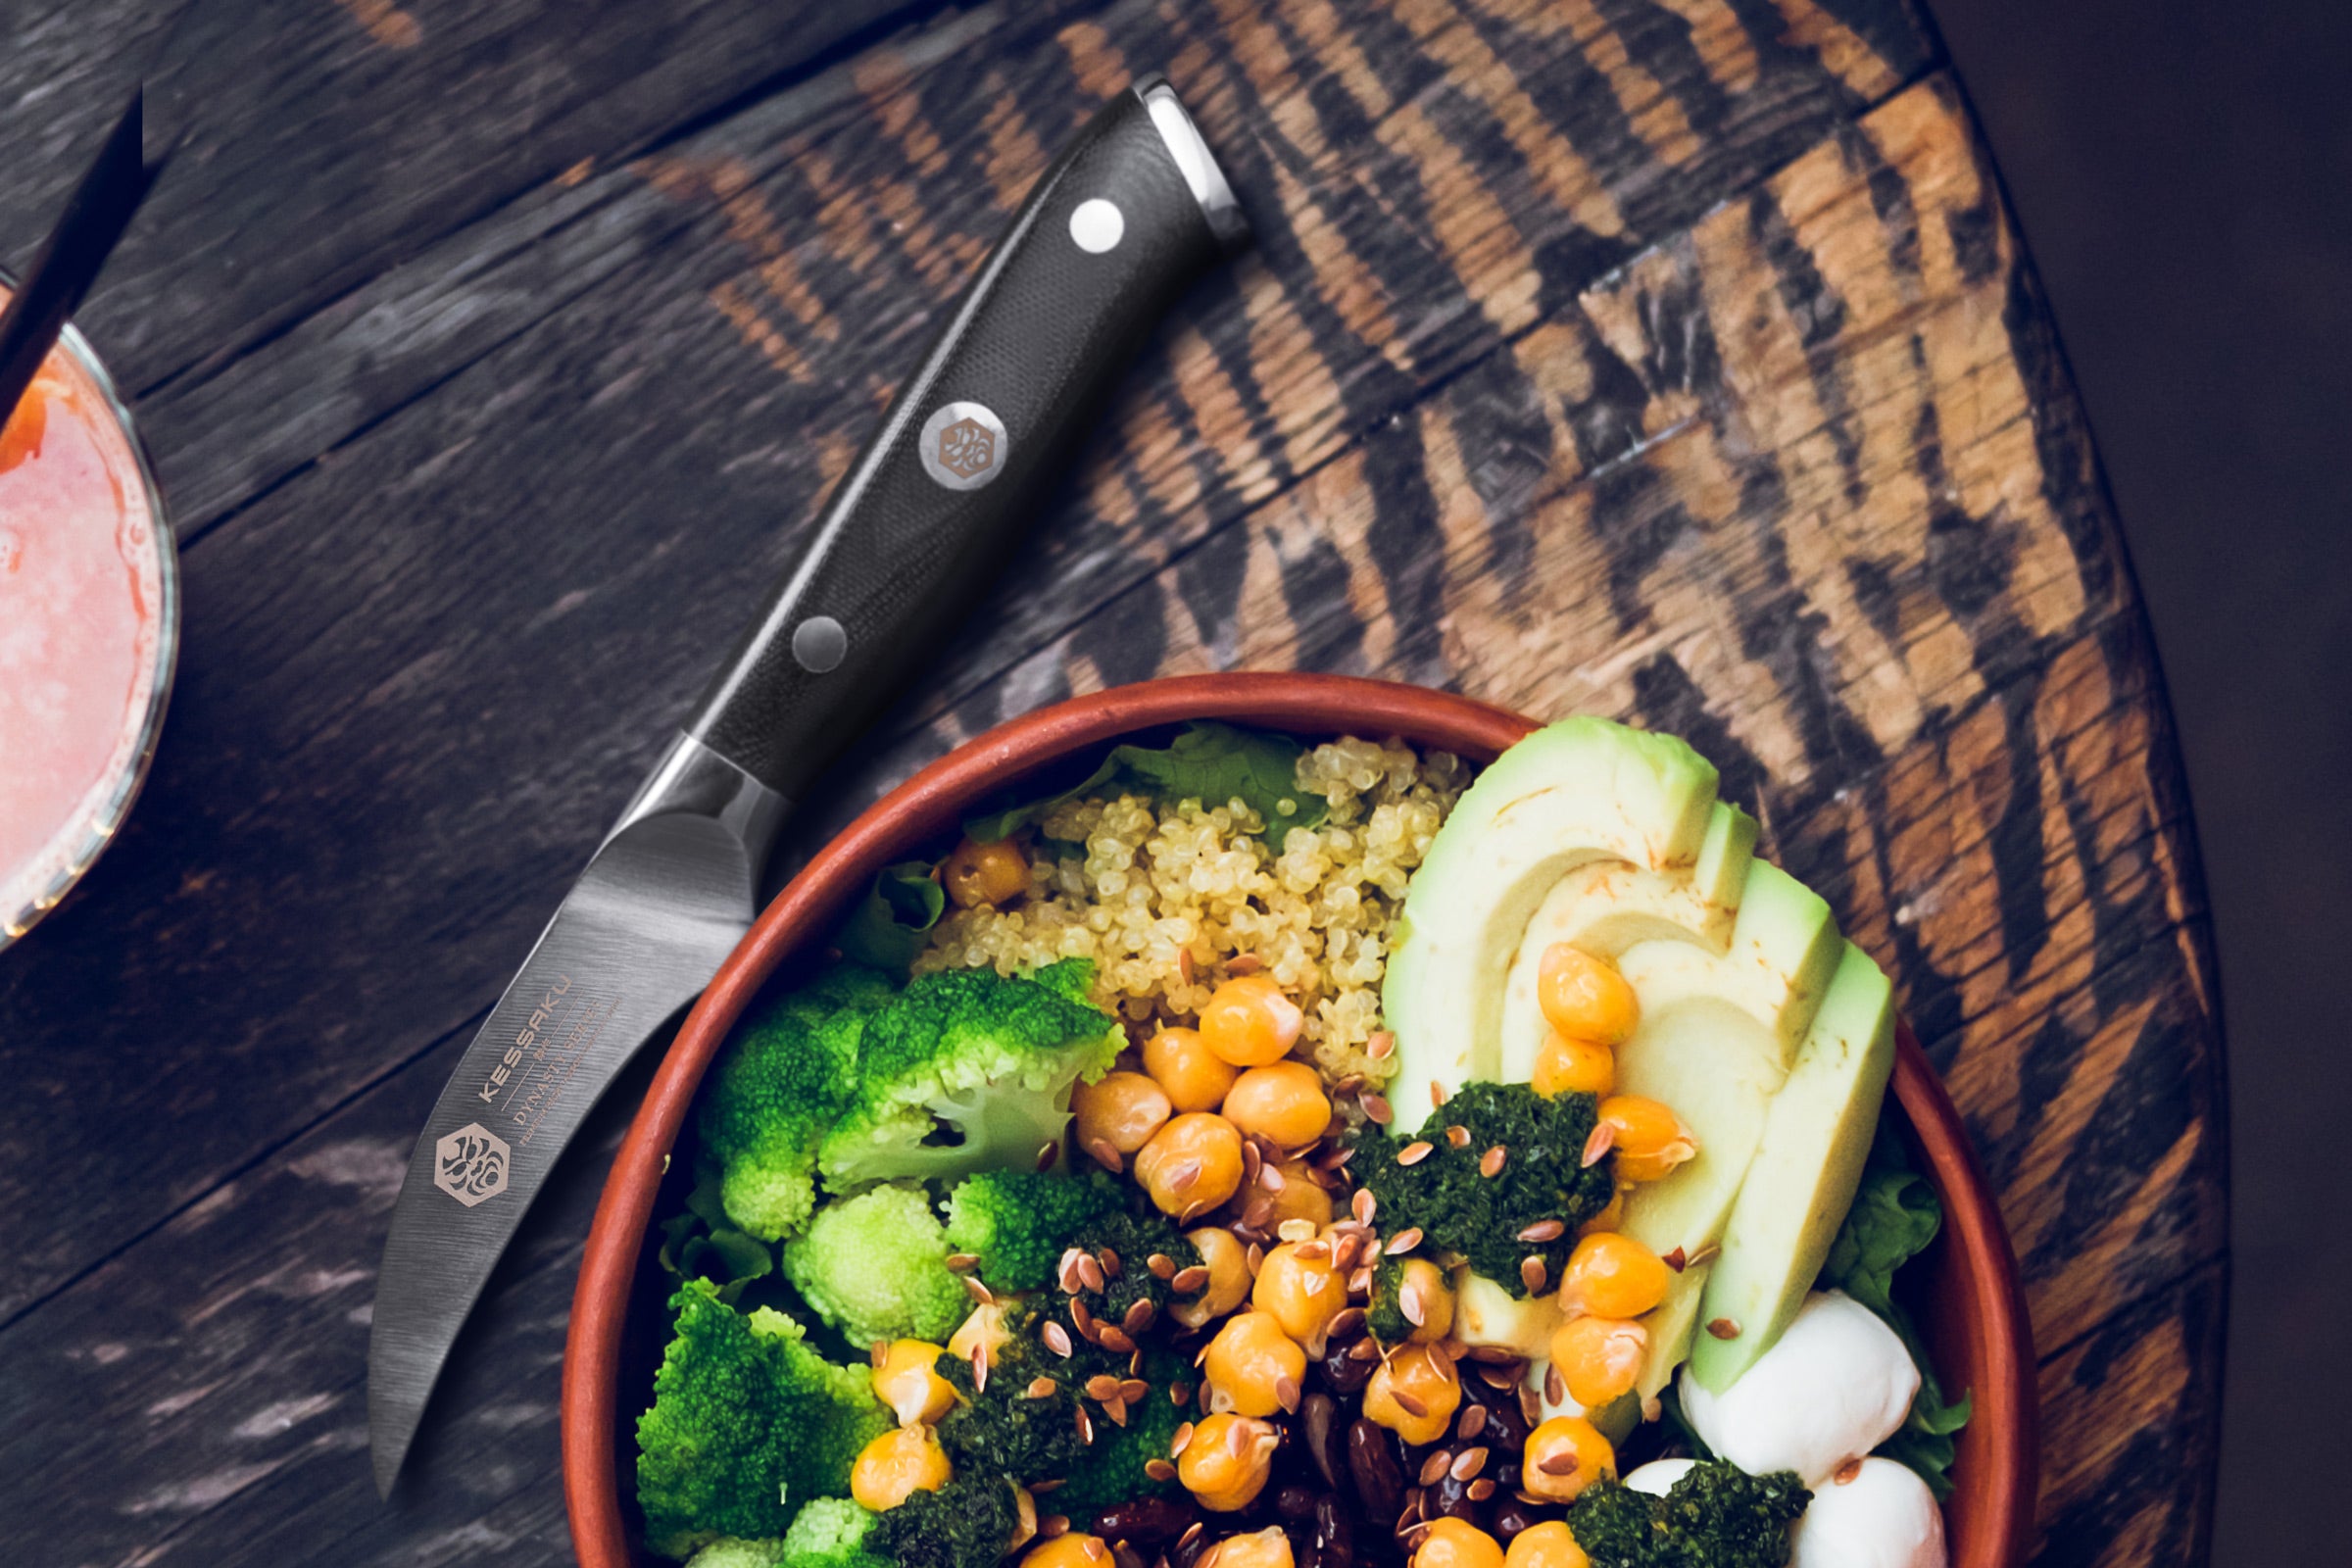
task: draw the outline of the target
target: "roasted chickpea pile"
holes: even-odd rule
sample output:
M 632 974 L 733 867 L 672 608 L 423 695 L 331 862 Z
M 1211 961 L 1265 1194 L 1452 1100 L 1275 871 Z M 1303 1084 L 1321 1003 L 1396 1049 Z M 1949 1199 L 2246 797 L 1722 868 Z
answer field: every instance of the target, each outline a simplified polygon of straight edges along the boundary
M 1478 1342 L 1458 1300 L 1467 1265 L 1409 1229 L 1384 1233 L 1376 1200 L 1350 1176 L 1360 1128 L 1393 1119 L 1389 1106 L 1362 1078 L 1334 1081 L 1300 1058 L 1302 1008 L 1247 962 L 1215 986 L 1192 1024 L 1154 1028 L 1106 1076 L 1075 1093 L 1068 1154 L 1133 1180 L 1199 1252 L 1199 1262 L 1067 1252 L 1041 1332 L 1053 1356 L 1124 1357 L 1124 1368 L 1087 1378 L 1076 1421 L 1090 1445 L 1100 1418 L 1125 1426 L 1142 1400 L 1171 1399 L 1185 1417 L 1147 1473 L 1169 1489 L 1074 1519 L 1053 1509 L 1053 1482 L 1025 1492 L 1017 1555 L 1024 1568 L 1346 1568 L 1359 1563 L 1423 1568 L 1585 1568 L 1567 1509 L 1588 1485 L 1620 1472 L 1612 1443 L 1588 1417 L 1636 1391 L 1650 1345 L 1647 1318 L 1667 1297 L 1682 1258 L 1663 1259 L 1615 1229 L 1625 1183 L 1657 1179 L 1696 1152 L 1692 1137 L 1666 1105 L 1616 1094 L 1614 1051 L 1638 1021 L 1633 990 L 1607 961 L 1563 946 L 1544 955 L 1538 994 L 1552 1031 L 1532 1084 L 1540 1095 L 1592 1094 L 1601 1102 L 1593 1145 L 1617 1152 L 1618 1198 L 1581 1227 L 1561 1274 L 1534 1298 L 1549 1322 L 1547 1363 L 1528 1360 L 1520 1347 Z M 854 1480 L 858 1498 L 886 1507 L 946 1476 L 929 1429 L 956 1396 L 935 1369 L 939 1348 L 905 1342 L 875 1347 L 876 1389 L 906 1424 L 870 1446 Z M 984 1372 L 1004 1344 L 999 1305 L 979 1308 L 945 1350 Z M 1408 1331 L 1385 1346 L 1370 1333 L 1369 1304 L 1382 1264 Z M 1146 1378 L 1148 1340 L 1162 1340 L 1190 1362 L 1191 1375 L 1157 1387 Z M 1165 1310 L 1117 1295 L 1122 1272 L 1141 1267 L 1168 1286 Z M 982 856 L 958 873 L 981 879 L 998 867 Z M 1392 1157 L 1415 1163 L 1413 1143 Z

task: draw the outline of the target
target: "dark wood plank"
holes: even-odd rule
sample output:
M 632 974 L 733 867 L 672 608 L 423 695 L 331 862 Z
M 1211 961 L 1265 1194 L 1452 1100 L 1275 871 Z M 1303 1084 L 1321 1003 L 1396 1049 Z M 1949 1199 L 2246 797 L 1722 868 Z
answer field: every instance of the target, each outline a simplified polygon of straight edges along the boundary
M 188 113 L 191 136 L 83 314 L 126 384 L 145 389 L 195 365 L 220 364 L 568 168 L 640 150 L 843 49 L 936 9 L 936 0 L 870 5 L 835 0 L 746 7 L 728 0 L 265 0 L 194 7 L 155 70 L 151 97 L 159 122 Z M 122 6 L 122 22 L 64 6 L 23 24 L 40 49 L 0 56 L 0 104 L 24 97 L 29 122 L 57 103 L 57 129 L 40 132 L 50 146 L 106 113 L 56 91 L 102 79 L 128 88 L 182 0 Z M 55 156 L 23 165 L 42 172 L 0 203 L 0 234 L 36 236 L 47 224 L 60 164 Z

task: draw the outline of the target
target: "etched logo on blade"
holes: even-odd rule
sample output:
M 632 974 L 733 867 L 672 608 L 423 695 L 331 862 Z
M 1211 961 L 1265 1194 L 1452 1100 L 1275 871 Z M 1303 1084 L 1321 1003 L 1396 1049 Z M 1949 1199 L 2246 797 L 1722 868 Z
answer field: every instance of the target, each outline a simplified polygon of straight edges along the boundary
M 959 477 L 970 478 L 987 471 L 995 463 L 995 442 L 993 433 L 976 419 L 967 417 L 948 425 L 939 435 L 938 460 L 941 466 Z
M 510 1149 L 503 1140 L 477 1123 L 470 1123 L 439 1139 L 435 1149 L 434 1184 L 465 1206 L 472 1207 L 504 1192 L 508 1184 Z

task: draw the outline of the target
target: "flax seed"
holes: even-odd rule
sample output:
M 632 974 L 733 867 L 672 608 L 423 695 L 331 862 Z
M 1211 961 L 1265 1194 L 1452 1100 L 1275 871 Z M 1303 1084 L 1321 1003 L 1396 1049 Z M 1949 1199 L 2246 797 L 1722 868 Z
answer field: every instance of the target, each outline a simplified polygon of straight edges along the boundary
M 1613 1125 L 1605 1122 L 1597 1124 L 1588 1139 L 1581 1157 L 1581 1167 L 1589 1168 L 1597 1163 L 1614 1146 L 1616 1132 Z
M 1423 1233 L 1417 1226 L 1398 1233 L 1390 1239 L 1384 1250 L 1387 1255 L 1400 1255 L 1411 1251 L 1421 1245 Z
M 978 1255 L 967 1252 L 953 1252 L 946 1258 L 945 1263 L 950 1270 L 958 1273 L 970 1273 L 977 1267 L 979 1260 Z
M 1562 1221 L 1553 1218 L 1539 1221 L 1521 1229 L 1517 1234 L 1517 1239 L 1533 1244 L 1549 1243 L 1564 1234 L 1565 1227 Z
M 1507 1158 L 1507 1152 L 1504 1146 L 1499 1145 L 1490 1148 L 1481 1157 L 1478 1168 L 1483 1179 L 1496 1177 L 1503 1169 Z
M 1175 1465 L 1163 1458 L 1154 1457 L 1147 1461 L 1144 1467 L 1146 1475 L 1156 1482 L 1166 1483 L 1175 1479 L 1178 1474 Z
M 1101 1165 L 1113 1174 L 1123 1174 L 1125 1169 L 1122 1156 L 1117 1149 L 1104 1138 L 1099 1135 L 1087 1138 L 1084 1144 L 1087 1152 Z
M 1708 1333 L 1715 1338 L 1722 1341 L 1728 1341 L 1738 1338 L 1741 1331 L 1740 1325 L 1734 1319 L 1727 1317 L 1719 1317 L 1708 1322 L 1705 1326 Z
M 1548 1275 L 1543 1257 L 1531 1255 L 1522 1259 L 1520 1270 L 1523 1283 L 1530 1295 L 1542 1295 Z
M 1449 1125 L 1446 1130 L 1445 1135 L 1450 1147 L 1459 1150 L 1467 1147 L 1470 1141 L 1470 1135 L 1466 1127 L 1458 1125 Z
M 1377 1094 L 1366 1094 L 1360 1097 L 1361 1107 L 1368 1119 L 1377 1125 L 1388 1126 L 1393 1122 L 1394 1116 L 1393 1108 L 1385 1097 Z
M 1164 1282 L 1171 1281 L 1177 1271 L 1173 1259 L 1162 1253 L 1155 1252 L 1147 1257 L 1147 1269 L 1156 1278 Z
M 1179 1294 L 1196 1294 L 1205 1287 L 1209 1280 L 1209 1272 L 1204 1265 L 1192 1265 L 1176 1272 L 1169 1281 L 1171 1288 Z
M 1065 1359 L 1073 1354 L 1074 1348 L 1068 1333 L 1058 1322 L 1049 1320 L 1042 1332 L 1042 1337 L 1047 1347 Z

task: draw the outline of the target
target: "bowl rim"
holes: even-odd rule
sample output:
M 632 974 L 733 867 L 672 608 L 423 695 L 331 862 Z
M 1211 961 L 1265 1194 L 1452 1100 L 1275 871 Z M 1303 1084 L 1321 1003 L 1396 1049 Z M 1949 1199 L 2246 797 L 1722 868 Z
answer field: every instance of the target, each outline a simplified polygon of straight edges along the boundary
M 1192 719 L 1218 719 L 1312 733 L 1334 730 L 1407 735 L 1415 744 L 1488 759 L 1540 726 L 1540 721 L 1459 694 L 1354 676 L 1266 671 L 1165 677 L 1108 689 L 1037 710 L 993 728 L 927 765 L 869 807 L 812 857 L 765 907 L 688 1014 L 661 1063 L 614 1158 L 593 1218 L 574 1294 L 562 1379 L 563 1471 L 573 1548 L 584 1568 L 625 1568 L 632 1560 L 615 1465 L 619 1359 L 631 1290 L 666 1161 L 708 1065 L 759 987 L 806 941 L 821 932 L 840 900 L 910 846 L 947 831 L 971 803 L 1076 751 L 1133 732 Z M 1985 1524 L 1981 1547 L 1952 1568 L 1998 1568 L 2024 1560 L 2034 1527 L 2038 1442 L 2031 1327 L 2012 1246 L 1956 1110 L 1906 1022 L 1899 1024 L 1893 1089 L 1943 1200 L 1950 1260 L 1984 1306 L 1963 1328 L 1981 1373 L 1972 1386 L 1977 1420 L 2007 1440 L 1972 1446 Z

